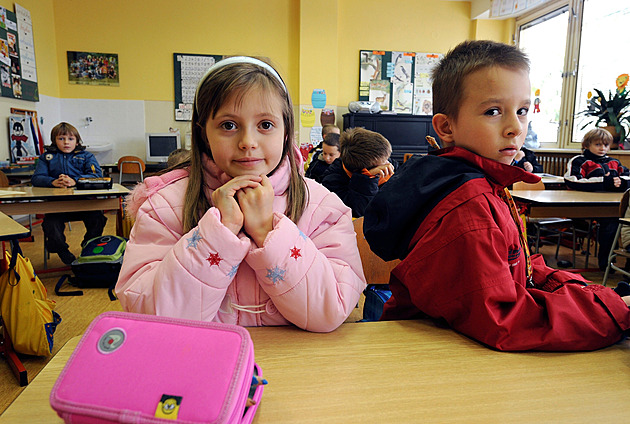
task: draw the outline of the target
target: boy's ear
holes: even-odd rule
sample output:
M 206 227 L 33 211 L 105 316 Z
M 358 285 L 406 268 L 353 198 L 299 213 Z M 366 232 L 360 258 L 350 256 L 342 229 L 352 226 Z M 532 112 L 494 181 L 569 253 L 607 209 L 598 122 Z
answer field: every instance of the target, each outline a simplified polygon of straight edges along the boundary
M 433 116 L 432 121 L 433 127 L 439 137 L 441 141 L 448 143 L 454 143 L 452 128 L 451 127 L 451 120 L 446 114 L 438 113 Z

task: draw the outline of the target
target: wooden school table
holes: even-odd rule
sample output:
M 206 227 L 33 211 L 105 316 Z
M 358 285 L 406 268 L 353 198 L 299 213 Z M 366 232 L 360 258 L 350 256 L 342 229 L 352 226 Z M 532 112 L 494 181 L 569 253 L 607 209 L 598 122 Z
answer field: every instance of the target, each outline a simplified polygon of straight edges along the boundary
M 28 384 L 27 372 L 19 358 L 17 356 L 6 333 L 2 327 L 3 323 L 0 327 L 0 355 L 4 357 L 8 362 L 20 385 L 24 386 Z M 31 231 L 1 212 L 0 211 L 0 241 L 15 240 L 28 236 Z M 0 275 L 7 269 L 9 264 L 4 261 L 4 251 L 1 252 L 2 257 L 0 260 Z
M 346 323 L 330 334 L 309 333 L 290 326 L 249 328 L 255 346 L 255 358 L 268 382 L 253 423 L 442 423 L 446 422 L 479 423 L 593 422 L 627 422 L 630 397 L 630 341 L 626 340 L 600 351 L 573 353 L 508 353 L 491 350 L 449 329 L 436 327 L 430 320 Z M 61 422 L 49 405 L 49 394 L 56 379 L 78 341 L 78 337 L 70 340 L 0 417 L 0 423 L 52 423 Z M 121 376 L 121 384 L 134 384 L 127 376 Z
M 619 217 L 619 205 L 623 192 L 588 192 L 569 190 L 511 190 L 514 200 L 528 204 L 528 211 L 527 215 L 534 218 L 556 217 L 577 218 L 592 218 L 615 217 Z
M 95 210 L 119 210 L 119 199 L 130 192 L 127 188 L 119 184 L 113 184 L 112 189 L 98 190 L 76 190 L 72 188 L 52 188 L 25 186 L 0 188 L 0 211 L 10 215 L 42 213 L 69 212 Z

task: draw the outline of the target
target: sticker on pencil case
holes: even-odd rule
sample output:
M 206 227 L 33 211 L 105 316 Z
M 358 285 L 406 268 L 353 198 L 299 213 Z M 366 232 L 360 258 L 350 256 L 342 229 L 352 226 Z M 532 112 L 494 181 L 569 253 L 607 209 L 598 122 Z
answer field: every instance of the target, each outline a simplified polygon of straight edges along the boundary
M 176 420 L 178 416 L 179 407 L 181 403 L 182 397 L 178 396 L 163 394 L 157 406 L 154 417 L 158 418 L 162 418 L 167 419 Z
M 109 330 L 100 338 L 97 346 L 99 351 L 104 354 L 112 353 L 122 346 L 124 342 L 126 337 L 124 331 L 118 328 L 114 328 Z

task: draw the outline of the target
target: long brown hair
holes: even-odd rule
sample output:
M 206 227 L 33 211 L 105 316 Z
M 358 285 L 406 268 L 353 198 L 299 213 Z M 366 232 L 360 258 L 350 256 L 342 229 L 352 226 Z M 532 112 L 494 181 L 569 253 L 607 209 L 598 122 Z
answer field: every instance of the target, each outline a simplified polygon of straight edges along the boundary
M 210 199 L 205 198 L 202 157 L 204 153 L 213 158 L 205 132 L 206 123 L 209 118 L 214 117 L 223 104 L 235 94 L 238 103 L 243 100 L 251 89 L 258 88 L 269 95 L 278 95 L 282 101 L 282 110 L 284 126 L 284 141 L 282 155 L 278 166 L 288 157 L 290 168 L 290 182 L 287 191 L 287 205 L 285 213 L 296 224 L 305 210 L 308 195 L 305 181 L 299 171 L 299 162 L 293 142 L 295 124 L 291 98 L 282 80 L 267 69 L 267 65 L 251 63 L 252 58 L 246 58 L 246 61 L 233 63 L 209 71 L 198 86 L 192 115 L 191 154 L 190 160 L 176 167 L 189 167 L 189 180 L 185 195 L 183 223 L 184 231 L 189 231 L 197 225 L 200 218 L 211 206 Z

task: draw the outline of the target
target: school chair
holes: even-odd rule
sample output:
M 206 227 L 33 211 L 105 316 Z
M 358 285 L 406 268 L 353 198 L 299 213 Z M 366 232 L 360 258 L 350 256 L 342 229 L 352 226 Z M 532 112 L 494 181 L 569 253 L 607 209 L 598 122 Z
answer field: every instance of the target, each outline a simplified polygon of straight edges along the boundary
M 143 174 L 146 168 L 145 162 L 140 158 L 136 156 L 124 156 L 119 158 L 117 166 L 119 171 L 119 184 L 126 185 L 134 185 L 138 183 L 143 181 L 144 177 Z M 123 182 L 123 176 L 125 173 L 139 176 L 139 181 L 136 179 L 133 181 L 129 181 Z
M 618 249 L 615 242 L 613 242 L 608 259 L 608 264 L 604 274 L 602 283 L 605 287 L 611 269 L 620 273 L 630 278 L 630 272 L 615 264 L 617 257 L 622 257 L 626 258 L 626 261 L 630 261 L 630 253 L 624 247 L 621 242 L 621 233 L 624 226 L 630 226 L 630 219 L 625 217 L 625 213 L 628 208 L 630 197 L 630 189 L 625 191 L 620 202 L 619 211 L 619 222 L 615 238 L 614 240 L 619 242 Z
M 383 305 L 391 295 L 388 284 L 391 271 L 399 264 L 400 260 L 385 261 L 373 252 L 365 238 L 363 232 L 363 217 L 353 220 L 354 227 L 357 239 L 357 244 L 365 277 L 368 284 L 364 291 L 365 299 L 363 310 L 363 321 L 374 321 L 379 319 L 383 309 Z
M 575 224 L 572 219 L 555 217 L 547 218 L 536 218 L 526 217 L 527 223 L 532 225 L 535 230 L 535 235 L 532 236 L 534 240 L 535 253 L 539 252 L 541 237 L 541 232 L 547 233 L 558 238 L 556 248 L 555 260 L 557 260 L 563 235 L 567 234 L 564 228 L 571 227 L 573 258 L 573 266 L 576 262 L 576 233 Z M 531 184 L 520 181 L 513 184 L 513 190 L 544 190 L 545 188 L 543 181 Z
M 5 173 L 1 171 L 0 172 L 0 187 L 9 187 L 9 180 Z
M 403 163 L 404 163 L 415 154 L 411 153 L 405 153 L 403 157 Z

